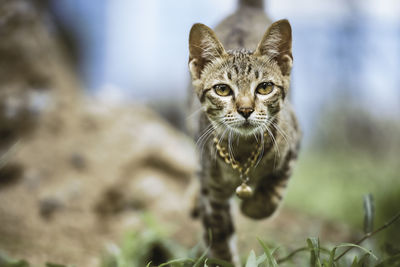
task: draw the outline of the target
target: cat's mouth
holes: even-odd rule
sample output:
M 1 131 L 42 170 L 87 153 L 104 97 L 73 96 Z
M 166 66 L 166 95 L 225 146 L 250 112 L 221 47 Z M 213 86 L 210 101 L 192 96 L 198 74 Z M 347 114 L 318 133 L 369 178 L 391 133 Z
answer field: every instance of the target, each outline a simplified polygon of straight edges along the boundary
M 249 120 L 246 120 L 242 122 L 235 127 L 243 131 L 250 131 L 255 129 L 256 127 L 257 129 L 257 125 L 256 125 Z
M 259 125 L 255 122 L 251 120 L 247 119 L 248 120 L 242 120 L 242 121 L 230 124 L 228 124 L 228 128 L 229 128 L 240 135 L 248 136 L 252 135 L 258 131 L 259 129 Z
M 241 126 L 245 128 L 253 127 L 253 125 L 251 125 L 251 123 L 247 120 L 243 122 Z

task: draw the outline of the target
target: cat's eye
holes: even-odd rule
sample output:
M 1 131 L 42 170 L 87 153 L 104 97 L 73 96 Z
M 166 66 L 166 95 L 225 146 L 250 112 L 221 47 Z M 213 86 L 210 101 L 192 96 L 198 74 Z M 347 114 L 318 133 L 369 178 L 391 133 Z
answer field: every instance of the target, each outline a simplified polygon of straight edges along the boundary
M 273 91 L 274 87 L 274 84 L 271 82 L 263 82 L 259 84 L 256 89 L 256 93 L 263 95 L 265 95 L 269 94 Z
M 232 90 L 231 89 L 228 85 L 224 84 L 216 84 L 218 85 L 214 85 L 213 87 L 217 95 L 218 94 L 220 96 L 227 96 L 232 94 Z

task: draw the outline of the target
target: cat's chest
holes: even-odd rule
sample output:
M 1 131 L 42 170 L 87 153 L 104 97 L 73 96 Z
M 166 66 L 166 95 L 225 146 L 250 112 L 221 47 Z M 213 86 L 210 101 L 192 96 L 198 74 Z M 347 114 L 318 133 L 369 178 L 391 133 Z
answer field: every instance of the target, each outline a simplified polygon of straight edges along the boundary
M 223 158 L 219 157 L 217 161 L 219 172 L 219 179 L 225 184 L 230 187 L 235 188 L 241 184 L 245 178 L 249 180 L 248 184 L 255 186 L 259 181 L 259 180 L 267 177 L 276 171 L 279 164 L 279 159 L 274 150 L 269 153 L 266 152 L 259 160 L 255 161 L 253 166 L 250 166 L 248 171 L 246 173 L 247 167 L 243 162 L 248 163 L 248 157 L 238 157 L 238 166 L 235 168 L 233 168 L 232 164 L 227 163 Z M 242 168 L 242 173 L 237 169 Z

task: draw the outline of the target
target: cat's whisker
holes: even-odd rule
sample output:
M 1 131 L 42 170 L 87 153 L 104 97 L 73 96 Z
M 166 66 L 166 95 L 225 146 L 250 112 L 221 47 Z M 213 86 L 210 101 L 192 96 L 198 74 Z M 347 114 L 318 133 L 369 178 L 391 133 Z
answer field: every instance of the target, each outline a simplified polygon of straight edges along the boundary
M 222 124 L 223 126 L 224 120 L 222 119 L 218 119 L 215 124 L 211 124 L 204 130 L 202 135 L 199 137 L 197 143 L 196 141 L 196 146 L 198 149 L 200 153 L 201 157 L 202 157 L 204 149 L 205 144 L 207 143 L 209 139 L 218 129 Z
M 279 125 L 275 124 L 277 123 L 271 122 L 271 124 L 281 135 L 285 141 L 287 145 L 288 144 L 289 146 L 289 140 L 287 140 L 291 138 L 288 136 L 287 135 L 283 130 L 283 129 L 280 128 Z
M 257 143 L 259 143 L 257 136 L 255 132 L 253 132 L 253 135 Z
M 276 139 L 271 131 L 267 125 L 263 125 L 265 126 L 265 129 L 270 137 L 272 141 L 274 147 L 275 153 L 275 158 L 276 156 L 280 157 L 280 155 L 279 148 L 277 144 Z
M 212 134 L 214 131 L 215 130 L 213 126 L 212 125 L 201 137 L 196 144 L 197 149 L 198 148 L 201 158 L 203 155 L 204 145 L 206 144 L 210 136 L 212 136 Z
M 232 137 L 233 131 L 231 130 L 229 130 L 228 139 L 228 152 L 231 158 L 234 160 L 234 153 L 232 147 Z
M 211 132 L 215 130 L 214 126 L 210 124 L 203 132 L 198 139 L 196 143 L 196 145 L 197 147 L 200 143 L 201 145 L 202 140 Z
M 257 167 L 261 160 L 264 154 L 264 135 L 262 130 L 260 129 L 259 131 L 261 143 L 261 150 L 256 163 L 255 166 L 256 167 Z
M 275 137 L 269 127 L 267 127 L 267 128 L 271 134 L 271 135 L 273 142 L 273 143 L 276 148 L 277 153 L 274 154 L 274 168 L 275 170 L 277 160 L 277 156 L 278 158 L 280 157 L 280 153 L 278 143 Z M 270 119 L 271 124 L 274 121 L 275 117 L 275 116 Z

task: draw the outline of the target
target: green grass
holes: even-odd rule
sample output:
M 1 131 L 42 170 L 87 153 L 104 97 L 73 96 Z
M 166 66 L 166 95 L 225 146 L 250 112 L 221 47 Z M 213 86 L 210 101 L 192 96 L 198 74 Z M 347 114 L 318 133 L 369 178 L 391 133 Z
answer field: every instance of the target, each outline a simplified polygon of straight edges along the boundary
M 251 249 L 243 263 L 244 267 L 267 267 L 300 266 L 325 267 L 345 267 L 349 266 L 354 267 L 393 267 L 400 266 L 400 251 L 396 251 L 391 253 L 383 253 L 379 250 L 379 258 L 369 249 L 363 247 L 361 242 L 356 244 L 348 243 L 343 243 L 327 247 L 322 246 L 318 238 L 307 238 L 305 246 L 299 248 L 289 253 L 278 253 L 285 256 L 278 256 L 277 252 L 285 249 L 278 247 L 272 248 L 259 238 L 258 241 L 263 251 L 258 255 Z M 136 233 L 133 239 L 124 241 L 125 246 L 122 250 L 131 250 L 131 253 L 120 253 L 111 256 L 114 257 L 113 264 L 109 265 L 105 264 L 104 267 L 146 266 L 156 266 L 161 267 L 165 266 L 180 267 L 205 267 L 217 265 L 223 267 L 231 267 L 231 264 L 220 260 L 207 258 L 209 248 L 205 248 L 201 254 L 198 246 L 191 250 L 186 252 L 181 248 L 179 249 L 180 257 L 176 259 L 173 255 L 177 252 L 171 246 L 165 247 L 168 253 L 175 259 L 156 264 L 150 259 L 146 260 L 142 256 L 142 262 L 131 261 L 139 259 L 139 255 L 145 255 L 153 245 L 163 243 L 168 236 L 160 233 L 158 224 L 148 216 L 147 220 L 151 222 L 148 231 L 152 232 L 152 239 L 148 239 L 146 232 L 142 233 Z M 386 224 L 374 231 L 373 229 L 374 213 L 374 205 L 372 197 L 364 197 L 364 213 L 368 215 L 364 221 L 364 229 L 369 229 L 363 239 L 374 238 L 394 225 L 392 224 L 400 218 L 400 213 Z M 123 258 L 131 254 L 130 258 Z M 123 262 L 122 266 L 117 262 Z M 140 252 L 138 249 L 145 250 Z M 361 215 L 359 220 L 363 218 Z M 376 246 L 372 246 L 376 250 Z
M 362 221 L 363 212 L 362 205 L 363 205 L 361 196 L 365 194 L 370 193 L 374 196 L 377 207 L 377 223 L 381 222 L 392 214 L 394 214 L 400 207 L 388 206 L 386 202 L 400 203 L 400 178 L 399 180 L 400 167 L 398 163 L 387 158 L 375 158 L 365 153 L 355 151 L 331 152 L 326 152 L 304 151 L 301 155 L 290 184 L 286 198 L 285 205 L 294 209 L 320 217 L 344 222 L 356 227 L 360 228 Z
M 292 266 L 330 267 L 366 267 L 370 266 L 381 267 L 393 267 L 400 266 L 400 254 L 389 257 L 383 260 L 379 260 L 372 252 L 358 245 L 345 243 L 333 247 L 330 251 L 320 247 L 318 239 L 310 238 L 307 241 L 308 246 L 297 251 L 298 253 L 303 252 L 309 256 L 302 256 L 302 261 L 292 262 Z M 132 261 L 130 262 L 123 259 L 123 265 L 116 264 L 111 266 L 124 266 L 139 267 L 144 266 L 149 267 L 153 266 L 164 267 L 168 266 L 175 267 L 207 267 L 211 264 L 223 267 L 233 267 L 232 264 L 219 260 L 206 258 L 204 255 L 196 259 L 186 258 L 174 259 L 158 265 L 153 265 L 151 261 L 144 265 L 139 265 Z M 276 259 L 274 253 L 278 248 L 270 249 L 261 240 L 260 243 L 264 250 L 263 254 L 257 255 L 252 249 L 244 264 L 245 267 L 276 267 L 283 266 L 277 262 L 282 262 L 282 260 Z M 335 260 L 338 249 L 345 247 L 354 247 L 359 249 L 359 255 L 353 257 L 352 260 L 347 259 Z M 29 263 L 23 260 L 13 260 L 3 255 L 0 255 L 0 267 L 30 267 Z M 58 264 L 46 263 L 44 267 L 69 267 Z M 293 260 L 294 254 L 284 261 Z M 121 260 L 116 262 L 121 262 Z

